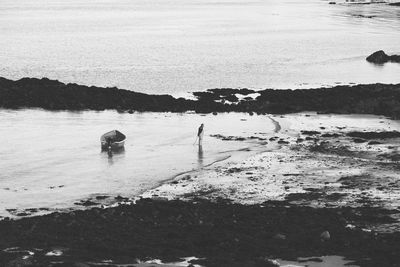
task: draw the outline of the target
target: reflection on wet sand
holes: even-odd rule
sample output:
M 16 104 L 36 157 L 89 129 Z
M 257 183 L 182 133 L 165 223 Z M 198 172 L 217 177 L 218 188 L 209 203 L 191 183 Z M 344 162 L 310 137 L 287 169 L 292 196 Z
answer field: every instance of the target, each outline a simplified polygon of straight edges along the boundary
M 201 144 L 199 144 L 198 147 L 198 167 L 201 168 L 203 167 L 203 159 L 204 157 L 203 148 Z

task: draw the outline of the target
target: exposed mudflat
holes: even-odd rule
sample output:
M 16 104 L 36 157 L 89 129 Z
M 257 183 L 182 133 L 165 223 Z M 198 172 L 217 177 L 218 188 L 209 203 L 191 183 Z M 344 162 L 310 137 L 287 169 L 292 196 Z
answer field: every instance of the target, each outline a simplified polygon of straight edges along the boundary
M 296 114 L 274 118 L 284 127 L 280 132 L 270 137 L 270 133 L 264 137 L 269 143 L 271 150 L 254 156 L 243 161 L 220 166 L 190 175 L 185 175 L 152 191 L 147 192 L 145 196 L 190 199 L 196 197 L 203 197 L 209 199 L 222 198 L 245 204 L 254 204 L 269 200 L 285 200 L 291 203 L 319 207 L 330 207 L 349 206 L 353 207 L 372 206 L 395 209 L 400 207 L 399 142 L 398 122 L 371 116 L 359 116 Z M 242 141 L 238 136 L 232 139 Z

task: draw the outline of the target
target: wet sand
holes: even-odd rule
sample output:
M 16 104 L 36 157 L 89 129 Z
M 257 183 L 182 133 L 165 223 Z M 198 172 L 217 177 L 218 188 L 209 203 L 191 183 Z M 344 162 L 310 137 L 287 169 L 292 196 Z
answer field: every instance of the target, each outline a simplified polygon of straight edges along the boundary
M 283 128 L 277 133 L 264 135 L 269 142 L 269 151 L 248 158 L 244 161 L 221 165 L 209 170 L 203 170 L 192 175 L 185 175 L 152 191 L 147 192 L 144 196 L 149 197 L 154 195 L 159 197 L 189 199 L 196 197 L 203 197 L 207 199 L 225 198 L 240 204 L 255 204 L 270 200 L 287 200 L 295 204 L 317 207 L 333 207 L 346 206 L 357 207 L 367 205 L 395 209 L 400 208 L 400 189 L 398 167 L 399 132 L 400 126 L 399 122 L 376 116 L 344 115 L 322 115 L 302 113 L 282 116 L 273 118 Z M 380 137 L 378 133 L 395 133 L 395 138 Z M 365 138 L 353 137 L 355 135 Z

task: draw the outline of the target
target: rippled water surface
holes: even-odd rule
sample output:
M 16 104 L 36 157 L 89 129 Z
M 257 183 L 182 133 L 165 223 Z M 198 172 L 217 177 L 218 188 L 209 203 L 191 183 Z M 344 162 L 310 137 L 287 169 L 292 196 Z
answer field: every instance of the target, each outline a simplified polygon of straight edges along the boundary
M 253 142 L 227 142 L 208 136 L 214 134 L 243 136 L 273 134 L 275 126 L 267 116 L 252 116 L 244 114 L 220 114 L 216 116 L 211 115 L 154 113 L 120 114 L 114 111 L 96 112 L 51 112 L 39 110 L 22 110 L 16 111 L 0 110 L 0 135 L 2 142 L 0 149 L 0 215 L 8 214 L 4 209 L 20 209 L 45 207 L 50 208 L 70 208 L 75 201 L 97 194 L 132 196 L 180 173 L 203 167 L 213 162 L 226 159 L 231 156 L 245 155 L 265 148 Z M 127 135 L 125 150 L 110 157 L 100 149 L 100 135 L 112 129 L 118 129 Z M 193 144 L 200 123 L 205 123 L 205 132 L 204 143 L 201 149 Z
M 375 51 L 382 49 L 389 53 L 400 53 L 400 21 L 400 8 L 384 4 L 356 5 L 343 4 L 329 5 L 327 1 L 317 0 L 37 0 L 2 0 L 0 7 L 0 76 L 16 79 L 26 76 L 45 77 L 83 84 L 105 86 L 115 86 L 143 92 L 180 94 L 184 92 L 219 87 L 285 88 L 306 87 L 344 83 L 400 82 L 400 64 L 389 63 L 382 66 L 375 66 L 365 61 L 365 57 Z

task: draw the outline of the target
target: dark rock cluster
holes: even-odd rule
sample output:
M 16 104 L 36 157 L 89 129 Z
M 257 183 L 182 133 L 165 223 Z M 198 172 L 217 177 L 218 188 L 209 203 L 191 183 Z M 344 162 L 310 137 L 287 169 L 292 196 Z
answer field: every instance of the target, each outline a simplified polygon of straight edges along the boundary
M 395 62 L 400 63 L 400 55 L 392 55 L 390 56 L 386 54 L 383 50 L 380 50 L 375 52 L 366 58 L 367 61 L 372 63 L 379 64 L 383 64 L 387 62 Z
M 400 240 L 400 233 L 378 233 L 361 230 L 366 225 L 391 223 L 395 221 L 391 216 L 399 211 L 388 211 L 376 208 L 339 208 L 333 209 L 292 206 L 287 202 L 267 202 L 261 205 L 249 205 L 232 204 L 224 200 L 213 202 L 198 199 L 192 202 L 175 201 L 159 201 L 144 199 L 133 205 L 124 205 L 107 209 L 94 208 L 89 210 L 66 213 L 54 213 L 46 216 L 27 218 L 14 221 L 8 220 L 0 221 L 0 266 L 91 266 L 88 262 L 99 262 L 103 260 L 112 260 L 113 264 L 120 263 L 133 264 L 138 259 L 143 260 L 153 258 L 161 259 L 167 262 L 178 261 L 180 257 L 195 256 L 202 259 L 191 262 L 207 266 L 229 267 L 242 266 L 250 267 L 265 266 L 273 266 L 269 259 L 280 258 L 295 260 L 299 257 L 312 257 L 324 255 L 342 255 L 362 266 L 397 266 L 399 258 L 398 251 Z M 29 250 L 36 254 L 24 258 L 23 251 Z M 48 251 L 62 251 L 62 255 L 49 255 Z M 21 253 L 9 253 L 5 248 L 13 248 Z M 351 229 L 346 226 L 350 223 L 355 226 Z
M 46 78 L 41 79 L 29 78 L 25 78 L 15 81 L 0 78 L 0 107 L 7 108 L 20 108 L 24 107 L 35 108 L 41 108 L 49 110 L 85 110 L 83 109 L 96 110 L 115 109 L 119 111 L 128 111 L 132 110 L 139 111 L 166 111 L 181 112 L 196 108 L 196 102 L 182 98 L 176 99 L 169 95 L 149 95 L 116 88 L 105 88 L 90 86 L 91 87 L 75 84 L 65 84 L 55 80 L 50 80 Z
M 368 132 L 366 131 L 364 132 L 353 131 L 346 134 L 348 135 L 346 136 L 359 138 L 366 139 L 383 139 L 396 138 L 400 138 L 400 132 L 396 131 L 392 131 L 372 132 Z
M 177 112 L 194 111 L 200 113 L 231 112 L 246 112 L 250 114 L 263 114 L 267 113 L 280 114 L 307 111 L 315 111 L 321 113 L 330 113 L 347 114 L 351 113 L 384 115 L 396 118 L 400 118 L 400 84 L 376 84 L 349 86 L 345 85 L 328 88 L 288 90 L 279 90 L 269 89 L 258 91 L 247 89 L 215 89 L 194 93 L 198 100 L 191 100 L 180 98 L 175 98 L 169 95 L 151 95 L 115 88 L 90 87 L 74 84 L 65 84 L 58 81 L 46 79 L 24 78 L 17 81 L 0 78 L 0 108 L 16 109 L 21 108 L 41 108 L 49 110 L 95 110 L 114 109 L 120 112 L 148 111 L 165 112 Z M 259 95 L 254 99 L 247 96 L 253 92 Z M 243 99 L 239 100 L 237 95 L 243 95 Z

